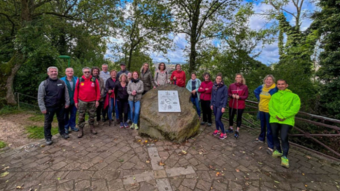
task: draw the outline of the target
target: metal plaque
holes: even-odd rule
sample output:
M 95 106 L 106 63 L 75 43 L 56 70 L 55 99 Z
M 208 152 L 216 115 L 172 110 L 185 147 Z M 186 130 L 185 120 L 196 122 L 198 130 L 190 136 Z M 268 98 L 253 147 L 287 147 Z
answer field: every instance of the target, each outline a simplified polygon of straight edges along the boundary
M 158 108 L 159 112 L 181 112 L 180 104 L 179 100 L 178 91 L 159 90 L 158 91 Z

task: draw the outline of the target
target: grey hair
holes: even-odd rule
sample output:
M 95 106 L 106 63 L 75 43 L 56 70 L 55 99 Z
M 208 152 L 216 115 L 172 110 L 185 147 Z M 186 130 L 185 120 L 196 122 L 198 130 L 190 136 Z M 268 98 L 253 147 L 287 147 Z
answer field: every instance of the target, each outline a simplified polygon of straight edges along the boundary
M 58 73 L 58 68 L 54 66 L 51 66 L 47 68 L 47 72 L 49 72 L 50 69 L 56 69 Z
M 108 64 L 102 64 L 102 66 L 108 66 Z
M 267 74 L 263 80 L 263 83 L 265 83 L 265 80 L 270 77 L 270 79 L 271 77 L 274 83 L 275 81 L 275 77 L 273 75 L 269 74 L 268 75 Z
M 75 70 L 71 67 L 67 67 L 65 70 L 66 73 L 67 69 L 72 69 L 73 71 Z
M 91 68 L 87 67 L 84 67 L 82 70 L 83 73 L 85 69 L 87 69 L 91 71 Z

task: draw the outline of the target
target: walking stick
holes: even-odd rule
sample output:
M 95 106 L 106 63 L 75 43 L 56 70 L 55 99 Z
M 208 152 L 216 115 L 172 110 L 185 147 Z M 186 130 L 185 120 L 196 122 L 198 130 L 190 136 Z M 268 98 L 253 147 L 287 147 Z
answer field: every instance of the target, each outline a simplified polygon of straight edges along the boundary
M 237 124 L 238 114 L 238 101 L 237 99 L 236 106 L 237 106 L 236 111 L 236 122 Z M 238 136 L 238 135 L 236 131 L 237 131 L 237 126 L 236 129 L 234 136 L 237 140 Z M 238 92 L 237 95 L 238 97 Z M 238 131 L 238 133 L 239 133 L 239 132 Z

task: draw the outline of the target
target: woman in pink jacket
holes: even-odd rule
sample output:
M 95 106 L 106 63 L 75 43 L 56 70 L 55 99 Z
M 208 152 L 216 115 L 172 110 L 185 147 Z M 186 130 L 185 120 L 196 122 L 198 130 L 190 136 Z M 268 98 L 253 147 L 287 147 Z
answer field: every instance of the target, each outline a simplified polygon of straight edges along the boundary
M 198 91 L 200 94 L 201 105 L 203 116 L 203 120 L 201 123 L 201 125 L 207 124 L 209 126 L 213 125 L 212 124 L 211 114 L 212 112 L 210 108 L 211 101 L 211 95 L 213 86 L 213 82 L 210 79 L 210 74 L 205 72 L 203 76 L 204 80 L 199 87 Z
M 229 102 L 229 128 L 226 133 L 233 133 L 233 123 L 235 115 L 236 113 L 237 117 L 236 121 L 237 127 L 237 128 L 235 132 L 234 137 L 237 138 L 239 137 L 239 131 L 242 121 L 242 115 L 245 108 L 245 101 L 248 97 L 248 88 L 246 84 L 245 80 L 242 74 L 236 74 L 235 81 L 235 83 L 234 83 L 229 86 L 228 93 L 230 99 Z

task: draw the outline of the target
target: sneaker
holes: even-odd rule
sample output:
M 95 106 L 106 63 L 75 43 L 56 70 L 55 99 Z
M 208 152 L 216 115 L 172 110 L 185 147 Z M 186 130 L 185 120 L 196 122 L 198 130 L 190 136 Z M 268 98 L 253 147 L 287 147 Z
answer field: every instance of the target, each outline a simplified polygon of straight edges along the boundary
M 264 141 L 262 141 L 257 138 L 254 142 L 257 143 L 264 143 Z
M 273 157 L 277 158 L 282 157 L 283 153 L 281 153 L 277 150 L 276 150 L 272 153 L 272 157 Z
M 219 139 L 223 140 L 223 139 L 227 138 L 227 134 L 225 133 L 221 133 Z
M 135 130 L 138 130 L 139 128 L 137 124 L 135 124 Z
M 70 136 L 66 134 L 62 134 L 61 137 L 65 139 L 68 139 L 69 137 Z
M 79 131 L 79 129 L 75 127 L 70 129 L 72 129 L 72 131 L 77 132 Z
M 54 142 L 50 139 L 46 139 L 46 144 L 48 145 L 50 145 Z
M 282 156 L 281 159 L 281 166 L 287 168 L 289 168 L 289 160 L 286 156 Z
M 67 128 L 65 128 L 65 134 L 69 134 L 69 129 Z
M 131 124 L 130 129 L 134 129 L 135 124 L 133 122 L 132 125 Z
M 220 134 L 219 130 L 215 130 L 213 133 L 214 136 L 218 136 L 216 135 Z
M 120 128 L 124 128 L 124 126 L 123 122 L 120 122 Z
M 212 126 L 212 123 L 207 123 L 208 126 Z
M 207 123 L 206 122 L 202 122 L 199 124 L 203 125 Z
M 267 148 L 267 151 L 266 151 L 268 155 L 272 155 L 273 151 L 273 149 L 269 148 Z
M 237 131 L 235 131 L 234 137 L 237 139 L 239 136 L 239 132 Z
M 233 133 L 234 132 L 233 129 L 229 128 L 226 132 L 227 133 Z
M 129 128 L 129 126 L 127 122 L 125 122 L 124 125 L 125 128 Z

